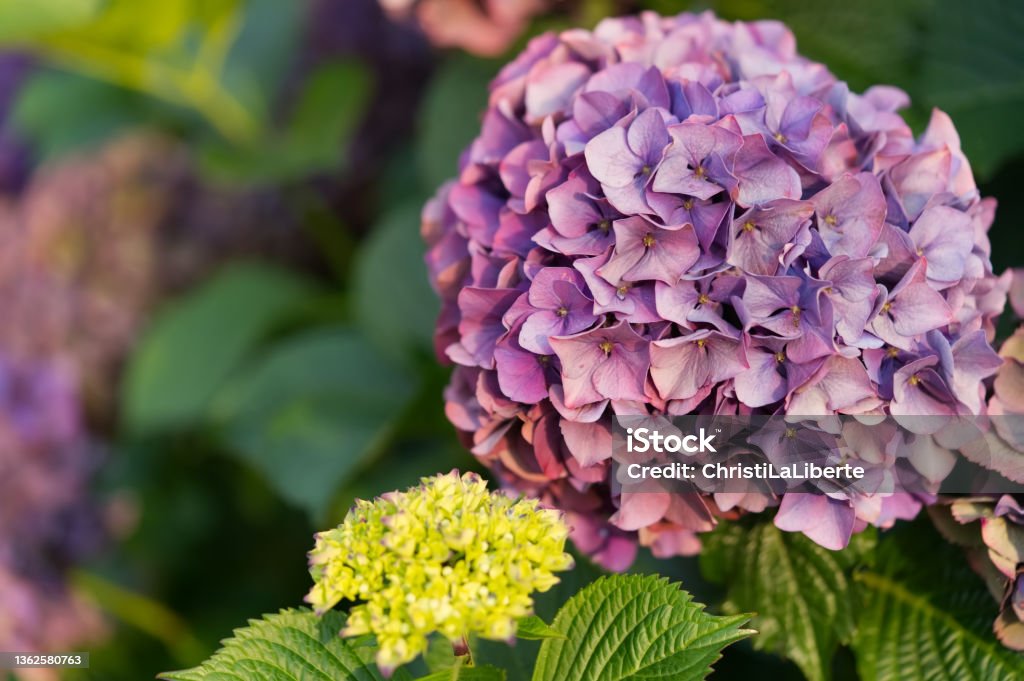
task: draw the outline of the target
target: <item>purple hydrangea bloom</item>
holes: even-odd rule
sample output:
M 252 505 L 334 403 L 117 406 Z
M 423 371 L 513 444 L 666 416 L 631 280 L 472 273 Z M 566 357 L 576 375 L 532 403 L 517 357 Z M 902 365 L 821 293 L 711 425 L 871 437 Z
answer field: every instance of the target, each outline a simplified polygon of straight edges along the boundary
M 630 564 L 637 540 L 661 556 L 697 552 L 700 538 L 722 516 L 778 508 L 776 524 L 838 549 L 867 524 L 885 527 L 919 512 L 928 495 L 866 493 L 857 498 L 765 493 L 688 495 L 624 494 L 611 478 L 608 443 L 613 415 L 722 414 L 830 416 L 842 413 L 911 417 L 984 412 L 984 384 L 1000 365 L 990 344 L 1011 280 L 993 275 L 986 233 L 994 216 L 994 201 L 981 198 L 949 117 L 936 110 L 926 131 L 917 139 L 898 113 L 910 98 L 885 85 L 854 94 L 822 65 L 800 57 L 789 29 L 776 22 L 726 23 L 711 14 L 645 15 L 602 21 L 593 31 L 571 30 L 537 37 L 493 81 L 481 132 L 463 156 L 458 177 L 441 188 L 422 214 L 432 283 L 444 302 L 436 333 L 437 353 L 457 365 L 447 395 L 447 413 L 473 451 L 508 485 L 541 497 L 568 512 L 577 546 L 615 569 Z M 929 482 L 943 477 L 942 467 L 926 456 L 930 437 L 908 440 L 910 466 Z M 869 465 L 891 463 L 892 454 L 881 448 Z
M 45 652 L 70 647 L 94 637 L 103 626 L 97 611 L 84 600 L 74 595 L 66 581 L 65 569 L 93 549 L 103 535 L 98 510 L 90 498 L 88 485 L 97 461 L 84 436 L 75 379 L 67 364 L 57 361 L 14 361 L 8 357 L 0 357 L 0 603 L 0 649 Z

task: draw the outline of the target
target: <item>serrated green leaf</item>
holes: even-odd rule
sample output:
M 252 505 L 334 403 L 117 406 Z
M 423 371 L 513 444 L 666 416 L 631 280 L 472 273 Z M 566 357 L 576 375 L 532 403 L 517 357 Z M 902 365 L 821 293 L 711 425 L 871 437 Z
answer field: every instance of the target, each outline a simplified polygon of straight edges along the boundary
M 124 396 L 125 424 L 129 432 L 143 434 L 193 425 L 201 419 L 211 398 L 242 360 L 292 306 L 310 293 L 312 287 L 303 280 L 285 271 L 258 264 L 236 264 L 227 268 L 183 298 L 165 307 L 151 326 L 130 362 L 125 381 Z
M 668 580 L 656 576 L 619 575 L 600 579 L 569 600 L 554 619 L 553 626 L 566 634 L 566 639 L 547 639 L 542 643 L 533 677 L 534 681 L 610 681 L 671 678 L 675 681 L 703 680 L 711 672 L 711 665 L 720 658 L 722 648 L 755 633 L 740 627 L 750 618 L 744 615 L 718 617 L 704 613 L 704 606 L 693 602 L 689 594 Z
M 338 633 L 344 624 L 344 615 L 332 611 L 320 618 L 306 609 L 286 610 L 249 622 L 249 626 L 236 630 L 232 638 L 225 640 L 222 648 L 200 666 L 187 670 L 162 673 L 158 677 L 169 681 L 294 681 L 298 679 L 329 679 L 333 681 L 381 681 L 382 677 L 374 666 L 365 664 Z
M 540 641 L 517 640 L 514 646 L 502 641 L 494 641 L 483 639 L 471 640 L 474 661 L 483 664 L 490 664 L 506 670 L 509 681 L 530 681 L 533 674 L 533 663 L 540 649 Z M 558 583 L 548 591 L 535 595 L 535 610 L 538 617 L 545 621 L 552 621 L 565 603 L 584 588 L 608 573 L 584 556 L 574 555 L 576 566 L 570 571 L 560 574 Z
M 482 666 L 478 667 L 459 665 L 449 669 L 438 671 L 422 677 L 417 681 L 505 681 L 506 676 L 504 671 L 492 666 Z
M 277 344 L 228 384 L 215 402 L 214 417 L 222 426 L 226 438 L 241 458 L 261 472 L 284 499 L 304 509 L 319 522 L 338 487 L 371 456 L 390 433 L 414 391 L 414 378 L 394 368 L 362 335 L 346 327 L 329 327 L 307 332 Z
M 430 289 L 423 257 L 425 248 L 419 232 L 421 206 L 417 203 L 400 205 L 387 212 L 375 227 L 354 259 L 355 267 L 352 286 L 355 310 L 360 326 L 377 345 L 393 357 L 403 358 L 416 351 L 430 352 L 434 327 L 439 308 L 437 297 Z
M 519 620 L 517 626 L 516 639 L 527 640 L 562 639 L 566 638 L 565 634 L 546 623 L 540 618 L 536 616 L 528 616 Z
M 858 558 L 868 547 L 860 542 L 870 542 L 870 536 L 860 537 L 853 547 L 837 552 L 823 548 L 801 534 L 781 532 L 768 521 L 749 528 L 734 524 L 723 525 L 708 537 L 701 558 L 702 571 L 708 579 L 724 583 L 729 591 L 724 607 L 727 612 L 757 612 L 753 625 L 759 632 L 754 647 L 772 651 L 793 660 L 811 681 L 822 681 L 829 678 L 832 658 L 838 645 L 852 636 L 854 623 L 854 603 L 849 574 Z
M 1024 679 L 1024 657 L 1003 647 L 992 634 L 992 623 L 998 608 L 981 579 L 970 568 L 962 551 L 942 540 L 933 529 L 922 523 L 901 528 L 881 542 L 877 563 L 873 569 L 855 573 L 860 603 L 857 631 L 852 644 L 861 678 L 877 681 L 930 681 L 934 679 Z

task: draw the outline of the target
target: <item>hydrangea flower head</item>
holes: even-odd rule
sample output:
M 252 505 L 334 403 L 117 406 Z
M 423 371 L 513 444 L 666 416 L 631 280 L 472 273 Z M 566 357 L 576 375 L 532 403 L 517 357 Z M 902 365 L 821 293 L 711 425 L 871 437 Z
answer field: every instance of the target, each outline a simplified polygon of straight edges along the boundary
M 689 499 L 620 494 L 611 478 L 611 420 L 614 415 L 741 414 L 825 414 L 958 415 L 984 412 L 984 385 L 1000 363 L 990 345 L 994 319 L 1004 307 L 1010 278 L 993 276 L 986 233 L 994 217 L 994 200 L 981 199 L 951 119 L 936 110 L 925 132 L 916 138 L 897 111 L 910 103 L 906 93 L 883 85 L 855 94 L 823 66 L 798 55 L 792 33 L 778 22 L 727 23 L 710 14 L 644 15 L 602 21 L 593 31 L 573 30 L 539 36 L 494 79 L 480 133 L 463 155 L 458 173 L 423 210 L 423 228 L 432 283 L 444 302 L 435 337 L 439 356 L 457 366 L 446 395 L 448 415 L 472 450 L 508 484 L 569 512 L 575 543 L 612 568 L 630 564 L 636 538 L 662 556 L 698 551 L 697 533 L 711 529 L 719 516 L 780 506 L 777 524 L 837 549 L 866 524 L 886 525 L 919 512 L 922 498 L 877 497 L 860 504 L 838 499 L 715 494 Z
M 344 636 L 374 634 L 379 646 L 377 661 L 382 670 L 391 670 L 426 651 L 428 636 L 437 631 L 456 644 L 475 634 L 488 639 L 509 640 L 516 634 L 517 620 L 533 613 L 532 593 L 547 591 L 560 580 L 553 573 L 571 568 L 573 560 L 564 550 L 568 532 L 558 511 L 541 508 L 536 500 L 517 499 L 489 491 L 479 475 L 453 473 L 423 479 L 421 485 L 402 492 L 389 493 L 373 501 L 358 501 L 339 527 L 319 534 L 309 560 L 315 585 L 306 598 L 320 614 L 343 600 L 364 601 L 351 609 Z
M 1020 495 L 1005 494 L 997 496 L 960 498 L 951 503 L 952 518 L 963 524 L 980 523 L 980 536 L 966 538 L 958 535 L 956 539 L 967 546 L 972 565 L 983 577 L 993 595 L 1000 603 L 1000 611 L 993 625 L 994 632 L 1003 644 L 1015 650 L 1024 650 L 1024 509 L 1021 505 L 1024 500 Z

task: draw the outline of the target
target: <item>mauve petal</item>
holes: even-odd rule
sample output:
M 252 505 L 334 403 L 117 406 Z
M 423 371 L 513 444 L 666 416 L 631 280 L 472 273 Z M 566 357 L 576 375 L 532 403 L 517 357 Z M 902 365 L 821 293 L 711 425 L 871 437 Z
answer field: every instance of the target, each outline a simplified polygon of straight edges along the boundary
M 701 541 L 693 531 L 677 529 L 670 525 L 663 529 L 658 527 L 640 528 L 639 533 L 642 545 L 649 547 L 653 556 L 660 559 L 672 558 L 679 556 L 690 556 L 697 555 L 701 549 Z
M 462 339 L 461 343 L 480 367 L 489 368 L 493 366 L 493 355 L 496 342 L 506 331 L 502 321 L 503 315 L 519 296 L 520 292 L 513 289 L 489 289 L 468 287 L 461 290 L 458 299 L 458 305 L 462 316 L 458 328 Z
M 612 453 L 612 435 L 610 425 L 606 420 L 590 423 L 560 419 L 560 429 L 566 445 L 574 459 L 582 466 L 587 467 L 594 465 L 610 458 Z
M 781 310 L 786 310 L 798 304 L 800 292 L 804 282 L 799 277 L 781 276 L 766 276 L 750 275 L 747 279 L 747 284 L 743 294 L 743 302 L 747 310 L 755 320 L 764 320 Z
M 605 400 L 576 408 L 570 408 L 565 405 L 564 396 L 564 388 L 560 385 L 556 384 L 550 387 L 549 397 L 552 404 L 564 420 L 585 423 L 593 423 L 601 418 L 606 409 L 609 401 Z
M 595 562 L 611 572 L 622 572 L 629 568 L 636 559 L 637 547 L 635 540 L 629 535 L 612 533 L 607 539 L 603 547 L 592 555 Z
M 540 271 L 533 280 L 530 287 L 528 298 L 530 305 L 538 309 L 550 310 L 554 311 L 560 307 L 571 303 L 564 294 L 575 288 L 577 294 L 582 297 L 579 288 L 583 286 L 584 282 L 580 274 L 575 269 L 564 267 L 547 267 Z M 571 288 L 564 290 L 560 296 L 555 287 L 559 284 L 568 284 Z
M 912 226 L 909 233 L 919 255 L 927 259 L 927 279 L 948 284 L 957 282 L 963 277 L 966 260 L 972 249 L 974 238 L 971 226 L 971 219 L 967 214 L 947 206 L 935 206 L 925 210 Z
M 672 285 L 658 282 L 655 287 L 655 303 L 657 311 L 662 317 L 675 323 L 688 328 L 692 326 L 688 319 L 688 315 L 696 306 L 700 295 L 693 281 L 687 280 L 681 280 Z
M 620 499 L 620 508 L 608 521 L 623 530 L 634 531 L 653 524 L 661 520 L 671 504 L 672 496 L 667 492 L 639 492 L 635 493 L 623 492 Z
M 844 413 L 863 413 L 879 406 L 880 401 L 863 364 L 857 359 L 834 356 L 827 359 L 815 379 L 795 392 L 787 408 L 788 413 L 796 415 L 825 415 L 839 412 Z
M 949 182 L 952 161 L 950 150 L 943 148 L 933 152 L 916 154 L 899 163 L 890 170 L 890 177 L 901 201 L 902 206 L 908 218 L 912 221 L 919 216 L 931 198 L 945 189 Z
M 746 357 L 749 368 L 739 373 L 733 380 L 737 396 L 742 403 L 750 407 L 759 407 L 774 403 L 786 396 L 788 388 L 786 378 L 780 373 L 779 368 L 780 363 L 774 353 L 754 348 L 747 348 Z
M 953 358 L 952 387 L 959 400 L 963 403 L 974 413 L 980 413 L 984 388 L 981 382 L 998 371 L 1003 362 L 988 342 L 985 332 L 979 329 L 956 340 L 951 349 Z
M 551 358 L 539 356 L 523 350 L 515 340 L 515 332 L 510 332 L 507 337 L 498 342 L 494 351 L 494 358 L 499 386 L 504 394 L 515 401 L 527 404 L 535 404 L 547 397 L 547 385 L 541 360 Z
M 539 210 L 524 215 L 507 209 L 502 209 L 499 220 L 499 227 L 493 237 L 493 253 L 501 255 L 515 255 L 519 257 L 525 257 L 534 246 L 533 238 L 537 231 L 546 224 L 547 219 Z
M 696 123 L 683 123 L 669 127 L 673 142 L 651 185 L 653 191 L 687 195 L 702 199 L 707 199 L 721 192 L 723 187 L 713 181 L 705 161 L 714 154 L 732 156 L 743 142 L 739 136 L 723 128 Z
M 890 410 L 900 424 L 914 432 L 928 434 L 937 431 L 944 422 L 931 418 L 912 418 L 919 417 L 952 416 L 955 412 L 955 399 L 934 368 L 938 362 L 938 357 L 928 356 L 907 364 L 896 372 L 893 381 L 893 399 L 890 405 Z
M 609 129 L 629 113 L 630 108 L 627 102 L 607 92 L 594 91 L 581 93 L 575 100 L 573 108 L 573 120 L 588 140 L 605 130 Z
M 681 84 L 676 82 L 669 83 L 672 102 L 671 111 L 679 120 L 684 121 L 692 115 L 709 116 L 716 120 L 719 116 L 718 105 L 714 97 L 709 90 L 700 83 L 695 81 L 685 81 Z
M 931 118 L 927 127 L 921 138 L 921 145 L 925 147 L 940 147 L 945 146 L 952 154 L 951 170 L 953 175 L 951 183 L 954 193 L 959 197 L 965 197 L 975 192 L 977 188 L 969 162 L 961 150 L 961 142 L 960 137 L 948 115 L 937 108 L 933 108 Z
M 514 196 L 523 197 L 526 192 L 531 176 L 528 170 L 528 162 L 537 159 L 548 160 L 549 152 L 547 147 L 541 140 L 532 140 L 523 143 L 511 150 L 500 163 L 499 172 L 502 181 L 508 191 Z
M 621 187 L 603 186 L 603 190 L 608 203 L 619 213 L 625 215 L 648 215 L 654 212 L 646 198 L 646 188 L 647 178 L 638 171 L 637 177 L 628 185 Z
M 947 325 L 951 318 L 951 312 L 943 297 L 926 283 L 915 283 L 906 287 L 892 300 L 890 312 L 895 330 L 903 336 L 913 336 Z
M 608 281 L 634 281 L 655 280 L 671 284 L 676 282 L 699 258 L 699 246 L 692 226 L 687 225 L 679 229 L 670 230 L 657 226 L 642 218 L 630 218 L 615 221 L 616 246 L 613 256 L 605 266 L 597 271 Z
M 780 259 L 800 231 L 806 227 L 813 212 L 813 205 L 807 202 L 782 199 L 748 211 L 733 221 L 727 262 L 754 274 L 774 275 L 780 267 Z
M 733 172 L 738 182 L 732 196 L 740 206 L 751 207 L 778 199 L 799 199 L 802 191 L 799 175 L 789 164 L 772 154 L 760 133 L 744 136 L 742 146 L 736 154 Z
M 785 531 L 801 532 L 820 545 L 831 550 L 840 550 L 846 547 L 852 535 L 855 518 L 854 510 L 848 502 L 835 500 L 825 495 L 806 493 L 788 493 L 784 495 L 774 520 L 776 527 Z
M 525 97 L 527 122 L 538 122 L 550 115 L 568 109 L 571 104 L 571 95 L 590 78 L 590 69 L 578 62 L 567 62 L 559 64 L 546 62 L 543 66 L 539 65 L 531 70 L 527 80 Z
M 604 218 L 593 196 L 599 189 L 598 183 L 585 174 L 578 171 L 570 174 L 566 181 L 550 190 L 547 194 L 548 214 L 552 224 L 559 234 L 566 237 L 577 237 L 585 235 L 593 226 Z
M 714 384 L 734 377 L 747 368 L 742 346 L 739 341 L 717 332 L 699 331 L 684 337 L 652 342 L 650 350 L 651 376 L 659 395 L 666 400 L 684 400 L 692 397 L 709 384 Z
M 509 119 L 503 112 L 495 108 L 489 108 L 483 119 L 481 134 L 474 142 L 470 150 L 470 159 L 473 163 L 490 165 L 499 163 L 510 150 L 530 138 L 530 129 L 521 122 Z
M 644 111 L 630 124 L 627 134 L 629 148 L 652 172 L 661 160 L 664 150 L 668 147 L 672 140 L 668 132 L 661 111 L 652 108 Z
M 554 336 L 565 335 L 564 318 L 549 310 L 542 310 L 531 314 L 524 320 L 518 339 L 523 348 L 532 352 L 542 354 L 553 354 L 549 339 Z
M 846 255 L 856 258 L 866 256 L 878 240 L 886 216 L 886 201 L 877 178 L 869 173 L 861 173 L 856 175 L 846 176 L 834 182 L 811 198 L 817 217 L 817 228 L 828 251 L 833 255 Z
M 594 177 L 606 187 L 619 188 L 630 186 L 641 170 L 644 163 L 630 148 L 627 142 L 627 134 L 624 128 L 615 126 L 601 133 L 588 142 L 584 152 L 589 170 Z
M 550 343 L 561 361 L 565 404 L 571 408 L 606 399 L 644 400 L 644 386 L 649 366 L 648 343 L 624 321 L 615 326 L 595 329 L 573 336 L 550 339 Z
M 499 215 L 504 203 L 502 199 L 476 186 L 457 183 L 451 190 L 449 197 L 449 204 L 457 216 L 466 223 L 468 235 L 472 238 L 487 246 L 492 244 L 493 236 L 499 225 Z

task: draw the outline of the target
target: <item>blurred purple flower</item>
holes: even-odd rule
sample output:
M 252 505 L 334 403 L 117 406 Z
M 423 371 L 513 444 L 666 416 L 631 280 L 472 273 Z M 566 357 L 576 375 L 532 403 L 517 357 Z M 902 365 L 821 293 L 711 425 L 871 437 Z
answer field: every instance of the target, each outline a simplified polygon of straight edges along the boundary
M 611 477 L 609 428 L 614 414 L 658 418 L 669 413 L 829 416 L 837 413 L 909 416 L 983 413 L 985 385 L 1000 365 L 990 344 L 1011 280 L 992 274 L 987 237 L 995 202 L 981 199 L 949 118 L 937 110 L 919 139 L 896 112 L 910 103 L 904 92 L 883 85 L 856 95 L 819 64 L 798 56 L 790 31 L 776 22 L 726 23 L 709 14 L 645 15 L 602 21 L 593 31 L 573 30 L 538 37 L 494 79 L 481 133 L 464 156 L 457 176 L 423 210 L 428 268 L 443 305 L 436 336 L 438 353 L 458 364 L 446 397 L 448 414 L 466 442 L 506 483 L 568 511 L 578 547 L 619 570 L 632 560 L 634 538 L 662 556 L 699 551 L 698 533 L 711 529 L 718 517 L 779 507 L 776 524 L 838 549 L 868 523 L 883 527 L 916 514 L 931 497 L 864 493 L 854 498 L 771 493 L 663 496 L 622 493 Z M 907 443 L 898 454 L 927 481 L 945 474 Z M 897 456 L 880 447 L 871 467 Z
M 74 375 L 65 361 L 12 361 L 10 357 L 0 355 L 0 603 L 0 648 L 7 650 L 48 652 L 92 640 L 103 628 L 98 612 L 73 592 L 66 579 L 66 569 L 95 550 L 103 535 L 99 510 L 90 497 L 89 483 L 97 462 L 96 454 L 85 439 Z

